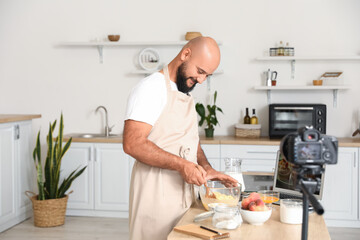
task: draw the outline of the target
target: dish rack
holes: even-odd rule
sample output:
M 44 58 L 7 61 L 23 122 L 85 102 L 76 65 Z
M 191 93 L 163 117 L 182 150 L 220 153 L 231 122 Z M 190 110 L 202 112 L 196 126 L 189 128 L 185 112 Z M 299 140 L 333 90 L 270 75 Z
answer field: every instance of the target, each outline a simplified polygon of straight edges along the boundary
M 235 127 L 235 135 L 236 137 L 251 138 L 259 138 L 260 136 L 261 128 L 261 124 L 236 124 Z

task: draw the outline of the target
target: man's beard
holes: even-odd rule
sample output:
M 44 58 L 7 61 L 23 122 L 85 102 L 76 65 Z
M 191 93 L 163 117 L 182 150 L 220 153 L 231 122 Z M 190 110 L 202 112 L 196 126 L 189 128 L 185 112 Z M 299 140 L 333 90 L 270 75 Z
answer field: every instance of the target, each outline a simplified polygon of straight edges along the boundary
M 190 87 L 187 86 L 187 80 L 191 78 L 192 77 L 186 77 L 186 72 L 185 74 L 186 66 L 185 62 L 178 67 L 177 71 L 176 84 L 179 91 L 184 93 L 186 94 L 193 90 L 197 83 L 196 80 L 194 85 Z

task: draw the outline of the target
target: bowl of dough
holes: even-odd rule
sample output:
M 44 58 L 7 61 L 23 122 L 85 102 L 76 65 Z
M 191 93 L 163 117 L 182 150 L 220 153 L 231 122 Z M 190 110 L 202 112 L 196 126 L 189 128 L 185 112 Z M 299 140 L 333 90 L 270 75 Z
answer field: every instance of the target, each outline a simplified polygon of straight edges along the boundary
M 226 204 L 230 206 L 236 206 L 239 202 L 240 197 L 241 193 L 241 185 L 240 183 L 234 184 L 230 184 L 219 181 L 213 181 L 209 180 L 208 182 L 207 180 L 207 186 L 203 184 L 200 188 L 200 195 L 201 201 L 205 209 L 209 211 L 210 210 L 209 204 L 216 203 L 222 203 Z

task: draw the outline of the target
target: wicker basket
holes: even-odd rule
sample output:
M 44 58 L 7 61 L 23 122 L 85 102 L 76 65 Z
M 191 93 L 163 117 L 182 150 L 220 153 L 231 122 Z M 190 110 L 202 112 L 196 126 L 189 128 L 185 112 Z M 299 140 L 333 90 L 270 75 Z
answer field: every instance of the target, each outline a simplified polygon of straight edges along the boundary
M 30 199 L 32 201 L 34 217 L 34 225 L 38 227 L 51 227 L 63 225 L 65 222 L 65 216 L 68 198 L 68 195 L 65 195 L 65 197 L 57 199 L 37 200 L 38 195 L 32 192 L 26 191 L 25 195 L 26 194 Z M 33 194 L 31 195 L 28 194 Z
M 251 138 L 259 138 L 260 136 L 261 128 L 261 124 L 236 124 L 235 129 L 235 135 L 236 137 Z

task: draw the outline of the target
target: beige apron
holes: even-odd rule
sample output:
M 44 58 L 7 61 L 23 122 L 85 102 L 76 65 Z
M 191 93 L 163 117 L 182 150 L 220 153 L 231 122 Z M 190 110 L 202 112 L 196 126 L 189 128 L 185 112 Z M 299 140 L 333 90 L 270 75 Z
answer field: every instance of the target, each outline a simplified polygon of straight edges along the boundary
M 161 240 L 165 239 L 175 225 L 192 204 L 191 186 L 184 181 L 179 172 L 150 166 L 136 161 L 133 168 L 130 187 L 130 206 L 129 213 L 130 235 L 130 240 Z M 162 113 L 150 132 L 148 138 L 163 150 L 193 162 L 197 163 L 197 150 L 199 141 L 197 119 L 194 102 L 191 95 L 187 95 L 181 92 L 171 90 L 168 68 L 167 65 L 164 70 L 167 92 L 167 102 Z

